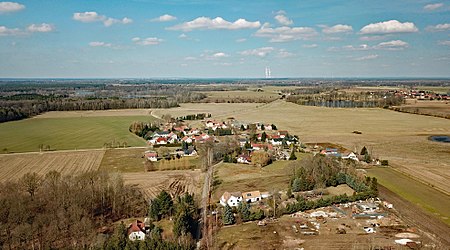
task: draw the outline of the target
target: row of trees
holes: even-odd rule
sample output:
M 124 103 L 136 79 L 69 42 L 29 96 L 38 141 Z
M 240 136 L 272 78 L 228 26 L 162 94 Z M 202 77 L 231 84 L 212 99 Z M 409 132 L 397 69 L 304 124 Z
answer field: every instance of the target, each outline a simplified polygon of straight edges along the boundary
M 93 172 L 72 176 L 63 176 L 58 172 L 52 171 L 44 176 L 34 173 L 25 174 L 20 180 L 0 184 L 0 249 L 49 249 L 54 248 L 67 249 L 94 248 L 92 247 L 104 248 L 104 242 L 97 242 L 97 232 L 99 228 L 112 226 L 112 222 L 120 219 L 146 215 L 146 203 L 140 191 L 133 187 L 124 185 L 122 178 L 119 174 L 110 174 L 103 172 Z
M 263 210 L 259 209 L 255 211 L 251 211 L 251 206 L 247 203 L 240 202 L 237 208 L 235 211 L 227 204 L 224 208 L 222 214 L 222 221 L 223 225 L 229 225 L 234 224 L 237 222 L 245 222 L 250 221 L 259 220 L 263 219 L 265 215 Z M 236 212 L 237 216 L 237 217 L 234 216 L 234 212 Z
M 202 120 L 206 118 L 210 118 L 211 116 L 211 114 L 209 113 L 199 113 L 197 114 L 191 114 L 175 118 L 177 119 L 175 120 Z

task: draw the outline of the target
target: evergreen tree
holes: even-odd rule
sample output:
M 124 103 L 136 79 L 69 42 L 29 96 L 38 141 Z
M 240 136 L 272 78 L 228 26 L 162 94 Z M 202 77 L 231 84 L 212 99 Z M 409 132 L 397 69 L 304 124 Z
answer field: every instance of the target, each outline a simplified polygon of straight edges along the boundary
M 249 204 L 248 204 L 244 202 L 240 202 L 238 206 L 238 211 L 243 222 L 248 221 L 251 219 L 251 214 Z
M 265 142 L 267 138 L 267 135 L 264 131 L 261 136 L 261 141 L 264 142 Z
M 173 203 L 173 201 L 170 195 L 164 190 L 158 195 L 157 199 L 159 200 L 160 210 L 160 215 L 170 215 L 172 211 Z
M 301 191 L 301 182 L 299 178 L 295 178 L 292 185 L 292 190 L 293 192 L 297 192 Z
M 228 204 L 224 207 L 224 210 L 222 216 L 223 224 L 226 225 L 230 225 L 235 223 L 235 219 L 231 208 Z
M 178 237 L 182 235 L 185 235 L 191 231 L 191 220 L 192 220 L 188 214 L 185 208 L 184 207 L 176 217 L 174 221 L 174 225 L 173 230 L 174 234 Z
M 265 130 L 265 127 L 262 123 L 261 126 L 261 130 Z
M 272 130 L 277 130 L 277 129 L 276 125 L 272 124 L 271 127 L 272 125 Z
M 366 155 L 367 151 L 368 152 L 366 147 L 364 146 L 361 151 L 360 154 L 361 155 Z

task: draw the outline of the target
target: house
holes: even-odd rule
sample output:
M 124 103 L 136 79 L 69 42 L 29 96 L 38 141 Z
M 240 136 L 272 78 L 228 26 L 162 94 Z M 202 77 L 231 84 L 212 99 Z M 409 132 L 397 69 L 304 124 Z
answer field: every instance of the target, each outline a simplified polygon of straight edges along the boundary
M 279 137 L 283 139 L 284 138 L 288 135 L 288 131 L 282 130 L 284 131 L 278 131 L 278 135 L 281 136 Z
M 270 197 L 270 193 L 268 192 L 261 192 L 261 198 L 264 199 Z
M 194 140 L 190 137 L 186 136 L 182 138 L 182 141 L 186 143 L 191 144 L 193 141 Z
M 146 153 L 145 151 L 145 157 L 150 161 L 156 162 L 157 160 L 157 156 L 158 156 L 156 152 L 151 151 L 147 151 Z
M 359 161 L 359 160 L 356 154 L 352 152 L 348 153 L 346 153 L 342 154 L 341 158 L 344 159 L 350 159 L 355 161 Z
M 226 191 L 221 197 L 220 199 L 220 203 L 222 206 L 226 206 L 227 204 L 231 207 L 237 207 L 238 205 L 242 200 L 242 196 L 241 192 L 233 192 L 231 193 Z
M 270 144 L 256 143 L 252 143 L 251 145 L 254 150 L 263 150 L 267 149 L 269 150 L 273 150 L 273 146 Z
M 377 211 L 378 209 L 378 205 L 375 203 L 363 202 L 365 203 L 361 203 L 357 204 L 357 207 L 364 213 L 373 213 Z
M 168 138 L 160 137 L 156 139 L 155 144 L 158 145 L 166 145 L 168 143 L 167 139 Z
M 135 220 L 128 228 L 128 236 L 131 241 L 140 240 L 145 240 L 145 235 L 146 237 L 145 230 L 145 223 L 141 222 L 143 221 Z
M 333 148 L 327 148 L 323 150 L 319 153 L 326 156 L 328 156 L 341 157 L 341 153 L 339 153 L 337 149 Z
M 192 147 L 190 147 L 184 151 L 184 156 L 197 156 L 197 151 Z
M 257 202 L 261 200 L 262 199 L 260 191 L 252 191 L 250 192 L 246 192 L 242 193 L 242 196 L 245 201 L 249 203 L 253 202 Z
M 239 163 L 246 164 L 250 164 L 251 162 L 251 157 L 247 155 L 241 155 L 237 158 L 237 162 Z

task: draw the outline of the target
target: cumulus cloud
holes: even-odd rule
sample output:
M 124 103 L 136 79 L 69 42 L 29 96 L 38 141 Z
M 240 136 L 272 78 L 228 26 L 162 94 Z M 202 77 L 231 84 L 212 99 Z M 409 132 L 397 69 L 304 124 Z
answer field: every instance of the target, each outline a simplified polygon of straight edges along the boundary
M 262 48 L 253 49 L 242 51 L 240 53 L 241 55 L 246 56 L 252 56 L 265 57 L 269 54 L 275 50 L 275 48 L 271 47 L 260 47 Z
M 133 20 L 127 17 L 125 17 L 122 19 L 117 19 L 98 14 L 97 12 L 83 12 L 81 13 L 75 13 L 73 14 L 73 18 L 74 20 L 86 23 L 97 22 L 101 22 L 105 25 L 104 26 L 108 27 L 114 24 L 128 24 L 133 22 Z
M 345 33 L 349 33 L 353 31 L 353 30 L 352 26 L 348 25 L 338 24 L 331 27 L 325 26 L 319 26 L 323 28 L 322 31 L 323 33 L 328 34 Z
M 442 3 L 436 3 L 434 4 L 428 4 L 424 6 L 424 10 L 431 11 L 438 9 L 444 6 L 444 4 Z
M 8 28 L 4 26 L 0 26 L 0 36 L 9 36 L 18 35 L 24 33 L 21 30 L 16 28 L 12 29 Z
M 0 15 L 1 13 L 16 12 L 25 9 L 25 6 L 21 4 L 14 2 L 0 2 Z
M 111 43 L 107 43 L 98 41 L 93 41 L 95 42 L 91 42 L 90 41 L 89 46 L 94 47 L 112 47 L 112 44 Z
M 274 17 L 277 22 L 282 25 L 287 26 L 293 24 L 293 21 L 290 19 L 284 14 L 279 12 L 279 14 Z
M 383 42 L 380 43 L 373 48 L 378 49 L 395 50 L 403 50 L 403 49 L 408 47 L 409 45 L 408 43 L 400 40 L 391 40 L 393 41 Z
M 379 57 L 377 54 L 371 54 L 373 55 L 369 55 L 360 57 L 354 58 L 355 61 L 360 61 L 371 60 L 375 59 Z
M 443 23 L 445 24 L 440 24 L 433 26 L 429 26 L 425 29 L 428 31 L 433 32 L 439 32 L 446 31 L 450 30 L 450 23 Z
M 414 23 L 410 22 L 406 22 L 402 23 L 396 20 L 391 20 L 389 21 L 374 23 L 364 26 L 360 31 L 361 34 L 381 34 L 402 33 L 408 33 L 417 32 L 418 30 Z
M 165 14 L 161 16 L 153 19 L 150 21 L 155 22 L 167 22 L 177 20 L 177 17 L 167 14 Z
M 32 32 L 36 32 L 45 33 L 54 31 L 54 26 L 50 24 L 44 23 L 40 24 L 32 24 L 27 27 L 27 31 Z
M 186 32 L 197 30 L 229 30 L 250 29 L 259 28 L 261 25 L 259 21 L 251 22 L 241 18 L 233 22 L 229 22 L 221 17 L 217 17 L 213 19 L 206 17 L 199 17 L 191 21 L 186 22 L 167 28 L 169 30 L 180 30 Z
M 445 40 L 447 41 L 438 41 L 438 43 L 439 45 L 450 46 L 450 40 Z
M 157 45 L 164 41 L 162 40 L 164 39 L 160 39 L 155 37 L 143 38 L 136 37 L 131 40 L 136 44 L 144 46 L 153 45 Z
M 268 24 L 264 24 L 253 36 L 270 38 L 269 42 L 285 42 L 297 40 L 304 40 L 309 39 L 317 35 L 317 32 L 313 28 L 307 27 L 292 27 L 282 26 L 284 27 L 271 28 Z

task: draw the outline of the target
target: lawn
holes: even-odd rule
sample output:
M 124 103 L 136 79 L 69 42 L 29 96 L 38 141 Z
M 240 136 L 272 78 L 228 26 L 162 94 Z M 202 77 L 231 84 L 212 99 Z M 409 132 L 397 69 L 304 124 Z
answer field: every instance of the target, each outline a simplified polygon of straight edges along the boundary
M 277 161 L 267 166 L 262 168 L 251 165 L 241 164 L 223 163 L 216 168 L 215 178 L 221 183 L 214 188 L 213 198 L 218 201 L 223 192 L 227 191 L 231 192 L 238 191 L 243 192 L 257 190 L 262 191 L 283 190 L 287 190 L 292 173 L 291 168 L 288 166 L 291 161 Z M 297 156 L 299 161 L 305 154 L 299 154 Z
M 399 172 L 387 167 L 376 167 L 368 170 L 368 174 L 377 178 L 379 183 L 394 192 L 406 199 L 438 217 L 450 226 L 450 200 L 448 196 L 436 190 L 429 186 L 415 180 Z
M 4 152 L 26 152 L 39 151 L 39 144 L 49 145 L 52 150 L 66 150 L 83 149 L 102 148 L 105 143 L 118 142 L 122 144 L 126 142 L 127 146 L 146 146 L 145 141 L 138 137 L 128 131 L 129 125 L 134 121 L 148 121 L 153 118 L 149 116 L 122 116 L 118 117 L 112 116 L 95 116 L 89 117 L 82 116 L 78 117 L 61 117 L 49 118 L 39 117 L 17 121 L 2 123 L 0 125 L 0 149 Z

